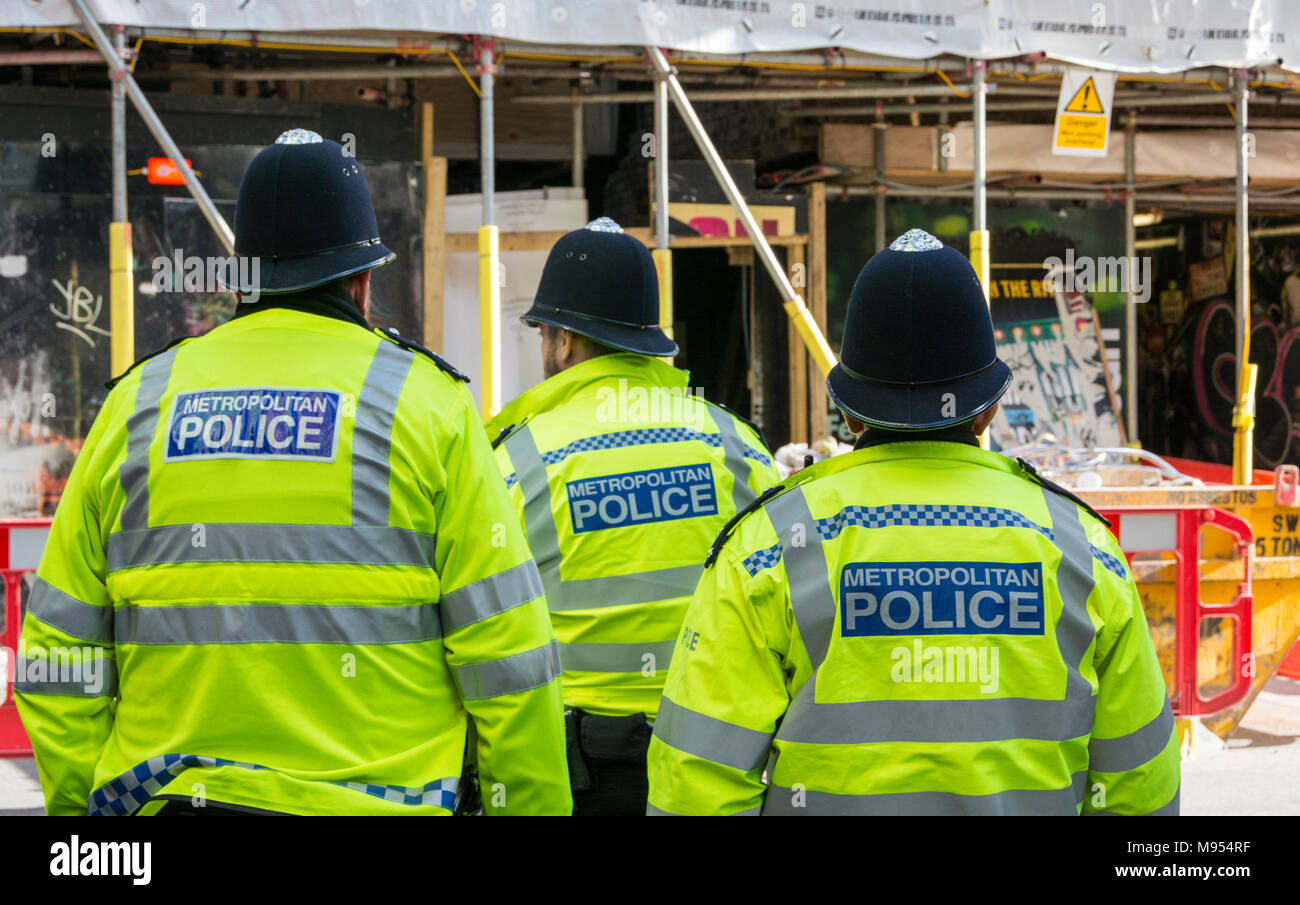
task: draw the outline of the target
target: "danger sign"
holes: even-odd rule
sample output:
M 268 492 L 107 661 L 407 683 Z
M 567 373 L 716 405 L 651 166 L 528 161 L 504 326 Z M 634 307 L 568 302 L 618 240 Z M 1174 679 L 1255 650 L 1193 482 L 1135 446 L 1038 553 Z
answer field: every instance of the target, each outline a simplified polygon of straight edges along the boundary
M 1058 155 L 1106 157 L 1113 95 L 1116 77 L 1114 73 L 1071 68 L 1063 76 L 1057 111 L 1052 152 Z

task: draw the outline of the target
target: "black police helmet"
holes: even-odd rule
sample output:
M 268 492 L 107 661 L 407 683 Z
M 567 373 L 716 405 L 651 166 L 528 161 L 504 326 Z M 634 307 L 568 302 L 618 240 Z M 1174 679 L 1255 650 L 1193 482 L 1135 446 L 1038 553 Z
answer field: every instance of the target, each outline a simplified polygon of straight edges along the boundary
M 660 329 L 658 280 L 653 258 L 643 243 L 626 234 L 612 219 L 602 217 L 561 237 L 549 253 L 532 306 L 520 319 L 531 327 L 543 323 L 576 333 L 616 349 L 657 357 L 675 357 L 679 347 Z
M 387 263 L 397 256 L 380 241 L 372 200 L 360 164 L 337 143 L 308 130 L 292 128 L 255 156 L 241 179 L 235 218 L 235 252 L 240 257 L 256 259 L 257 267 L 243 266 L 240 280 L 227 283 L 241 292 L 276 294 L 302 290 Z
M 997 358 L 992 321 L 979 280 L 965 256 L 924 231 L 913 228 L 870 259 L 860 272 L 849 299 L 840 361 L 827 377 L 827 390 L 834 404 L 866 424 L 898 430 L 936 429 L 970 420 L 996 403 L 1012 382 L 1010 368 Z

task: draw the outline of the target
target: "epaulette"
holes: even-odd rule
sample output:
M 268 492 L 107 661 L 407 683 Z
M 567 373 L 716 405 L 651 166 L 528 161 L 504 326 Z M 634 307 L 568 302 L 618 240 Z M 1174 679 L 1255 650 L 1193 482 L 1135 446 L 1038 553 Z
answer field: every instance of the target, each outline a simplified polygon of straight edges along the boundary
M 1017 462 L 1024 470 L 1030 480 L 1048 490 L 1066 498 L 1081 506 L 1089 513 L 1109 528 L 1111 527 L 1111 522 L 1094 509 L 1090 505 L 1068 489 L 1044 477 L 1031 465 L 1022 458 L 1016 458 Z
M 838 469 L 844 457 L 830 457 L 809 465 L 791 474 L 779 484 L 771 486 L 753 501 L 735 514 L 724 526 L 710 549 L 705 565 L 706 569 L 712 565 L 735 527 L 746 516 L 756 510 L 781 493 L 804 485 L 823 476 L 829 470 Z
M 390 327 L 386 330 L 374 329 L 375 333 L 410 351 L 422 355 L 430 360 L 445 372 L 455 379 L 466 383 L 470 382 L 470 378 L 439 355 L 417 343 L 400 335 L 395 328 Z
M 759 440 L 762 446 L 765 451 L 770 451 L 771 449 L 760 427 L 754 422 L 740 415 L 723 404 L 707 400 L 706 403 L 715 407 L 725 412 L 752 429 Z
M 186 335 L 175 338 L 164 346 L 139 358 L 134 362 L 121 374 L 105 382 L 105 388 L 111 390 L 137 368 L 147 361 L 167 351 L 185 341 L 194 337 Z
M 504 426 L 495 439 L 491 441 L 491 448 L 495 450 L 510 434 L 516 427 L 520 426 L 519 423 Z
M 734 514 L 724 525 L 711 546 L 705 561 L 705 569 L 710 568 L 715 562 L 724 544 L 740 521 L 748 515 L 760 508 L 768 501 L 787 488 L 785 484 L 778 484 L 768 488 L 746 506 Z

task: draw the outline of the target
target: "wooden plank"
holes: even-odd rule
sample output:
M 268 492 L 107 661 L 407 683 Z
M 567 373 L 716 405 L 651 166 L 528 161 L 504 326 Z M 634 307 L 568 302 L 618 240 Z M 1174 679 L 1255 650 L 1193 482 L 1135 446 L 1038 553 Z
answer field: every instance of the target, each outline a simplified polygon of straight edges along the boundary
M 499 233 L 499 251 L 503 253 L 511 251 L 547 251 L 568 231 L 562 230 L 545 230 L 541 231 L 503 232 Z M 446 238 L 446 253 L 477 253 L 478 247 L 477 233 L 447 233 Z
M 732 237 L 672 236 L 670 240 L 670 246 L 674 248 L 720 248 L 740 246 L 752 246 L 752 242 L 747 236 Z M 794 234 L 786 236 L 766 236 L 768 243 L 775 247 L 785 246 L 800 247 L 807 244 L 808 238 L 806 234 Z
M 826 218 L 826 188 L 824 183 L 818 182 L 809 186 L 808 229 L 808 284 L 806 300 L 814 319 L 824 336 L 827 328 L 827 241 Z M 825 388 L 825 377 L 810 356 L 806 355 L 810 443 L 828 435 L 827 398 Z
M 424 176 L 422 242 L 423 288 L 422 297 L 422 343 L 430 350 L 441 353 L 443 349 L 444 286 L 446 244 L 445 239 L 445 212 L 447 173 L 447 159 L 433 156 L 434 140 L 434 111 L 432 102 L 423 102 L 421 106 L 420 141 Z
M 788 381 L 790 437 L 791 442 L 811 442 L 814 438 L 809 435 L 809 399 L 808 366 L 810 358 L 802 340 L 792 323 L 788 323 Z M 798 245 L 787 248 L 787 271 L 792 283 L 798 288 L 807 278 L 804 246 Z
M 429 101 L 423 101 L 420 106 L 420 157 L 422 161 L 434 157 L 434 104 Z
M 496 157 L 500 160 L 569 160 L 572 155 L 572 126 L 567 108 L 512 103 L 516 95 L 555 93 L 555 86 L 537 83 L 530 79 L 502 77 L 495 83 L 496 113 Z M 414 101 L 434 103 L 437 119 L 438 153 L 451 159 L 478 159 L 479 103 L 476 93 L 462 77 L 442 79 L 416 79 L 413 84 Z M 319 95 L 322 101 L 345 104 L 356 104 L 356 87 L 361 84 L 384 88 L 383 79 L 363 82 L 311 82 L 314 99 L 323 86 L 333 86 L 328 94 Z

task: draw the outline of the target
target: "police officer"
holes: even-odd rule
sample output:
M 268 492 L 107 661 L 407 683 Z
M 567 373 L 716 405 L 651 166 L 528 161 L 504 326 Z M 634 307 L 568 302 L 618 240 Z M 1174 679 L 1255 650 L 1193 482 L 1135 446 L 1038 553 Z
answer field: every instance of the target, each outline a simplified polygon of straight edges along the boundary
M 445 814 L 471 808 L 463 764 L 476 759 L 486 813 L 566 813 L 570 811 L 557 654 L 540 581 L 461 375 L 431 352 L 367 325 L 369 271 L 395 257 L 380 241 L 368 188 L 357 160 L 315 133 L 292 129 L 252 159 L 240 186 L 235 227 L 242 305 L 232 321 L 141 361 L 116 381 L 86 440 L 56 514 L 24 622 L 23 680 L 15 686 L 50 814 L 253 813 Z M 66 669 L 41 668 L 62 656 Z
M 667 669 L 683 627 L 685 606 L 700 576 L 710 542 L 724 522 L 777 479 L 771 458 L 754 427 L 688 387 L 689 374 L 657 359 L 676 355 L 678 346 L 659 329 L 658 282 L 650 252 L 606 217 L 562 237 L 549 254 L 534 302 L 522 321 L 540 327 L 545 380 L 509 404 L 491 424 L 500 464 L 539 567 L 560 649 L 568 723 L 569 759 L 576 815 L 645 814 L 646 792 L 645 755 Z
M 1022 464 L 980 448 L 976 438 L 988 425 L 1012 376 L 996 354 L 991 320 L 977 278 L 961 253 L 914 229 L 869 260 L 849 300 L 841 362 L 828 377 L 828 392 L 859 436 L 854 452 L 811 466 L 763 498 L 719 536 L 685 619 L 690 628 L 674 655 L 649 755 L 651 814 L 1177 814 L 1180 756 L 1170 707 L 1137 589 L 1119 547 L 1099 515 Z

